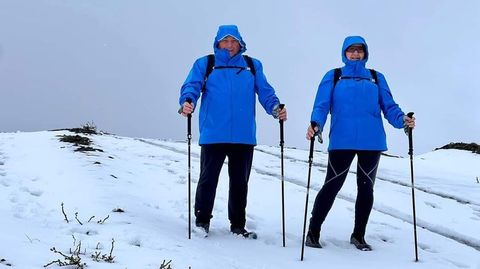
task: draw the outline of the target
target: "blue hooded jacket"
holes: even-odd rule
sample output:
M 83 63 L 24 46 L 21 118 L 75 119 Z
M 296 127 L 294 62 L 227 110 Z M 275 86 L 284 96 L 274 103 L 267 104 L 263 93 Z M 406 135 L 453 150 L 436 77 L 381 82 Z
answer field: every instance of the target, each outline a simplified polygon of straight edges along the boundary
M 268 83 L 263 71 L 262 65 L 259 60 L 252 58 L 256 73 L 255 77 L 248 69 L 232 68 L 213 69 L 207 80 L 204 93 L 201 92 L 206 72 L 208 57 L 204 56 L 196 60 L 180 91 L 179 104 L 183 105 L 187 98 L 191 98 L 195 106 L 201 95 L 201 103 L 199 117 L 200 138 L 198 144 L 232 143 L 256 145 L 256 133 L 255 110 L 256 102 L 254 94 L 258 94 L 258 100 L 267 113 L 271 115 L 274 109 L 279 103 L 278 99 L 272 86 Z M 213 44 L 215 59 L 215 67 L 222 66 L 249 67 L 242 55 L 246 50 L 246 45 L 235 25 L 223 25 L 219 28 Z M 227 36 L 231 36 L 239 41 L 241 46 L 239 53 L 231 57 L 226 49 L 218 49 L 218 42 Z
M 322 130 L 328 114 L 331 113 L 331 121 L 329 137 L 330 141 L 328 150 L 339 150 L 343 149 L 358 150 L 374 150 L 383 151 L 387 150 L 386 136 L 381 115 L 381 111 L 391 125 L 397 128 L 404 128 L 404 114 L 395 102 L 383 74 L 377 71 L 378 87 L 372 80 L 371 73 L 365 66 L 369 56 L 368 47 L 364 39 L 359 36 L 350 36 L 345 39 L 342 49 L 342 59 L 345 64 L 342 68 L 342 77 L 349 77 L 353 79 L 340 79 L 334 88 L 334 69 L 327 72 L 320 83 L 311 116 L 311 120 L 317 123 L 318 127 Z M 360 44 L 364 46 L 365 56 L 363 60 L 351 61 L 346 58 L 346 49 L 353 44 Z

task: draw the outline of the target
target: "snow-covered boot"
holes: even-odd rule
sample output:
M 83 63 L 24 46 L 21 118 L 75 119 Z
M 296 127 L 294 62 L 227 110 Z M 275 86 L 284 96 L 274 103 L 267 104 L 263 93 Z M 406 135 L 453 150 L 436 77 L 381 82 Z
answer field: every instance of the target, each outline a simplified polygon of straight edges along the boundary
M 356 236 L 353 234 L 352 234 L 350 239 L 350 243 L 354 245 L 355 245 L 356 248 L 363 251 L 371 251 L 372 249 L 371 245 L 368 244 L 365 240 L 363 236 L 362 237 Z

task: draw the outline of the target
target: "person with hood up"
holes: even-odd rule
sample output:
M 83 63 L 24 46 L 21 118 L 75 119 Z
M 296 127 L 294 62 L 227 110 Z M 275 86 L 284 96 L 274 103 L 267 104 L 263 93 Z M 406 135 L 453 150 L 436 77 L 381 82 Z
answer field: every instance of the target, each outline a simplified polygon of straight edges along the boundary
M 226 157 L 228 157 L 229 190 L 228 207 L 228 217 L 230 221 L 230 231 L 234 234 L 249 237 L 253 234 L 245 230 L 248 183 L 253 157 L 253 151 L 256 144 L 256 124 L 255 120 L 256 94 L 260 103 L 267 113 L 278 119 L 285 121 L 287 117 L 286 108 L 280 109 L 280 103 L 272 86 L 267 82 L 261 62 L 251 57 L 255 73 L 251 72 L 246 58 L 243 54 L 247 49 L 236 25 L 220 25 L 213 44 L 214 54 L 214 67 L 207 78 L 208 55 L 197 59 L 181 88 L 179 102 L 181 106 L 180 111 L 183 116 L 193 113 L 200 97 L 201 101 L 199 117 L 199 124 L 200 134 L 199 143 L 201 147 L 200 162 L 200 175 L 196 191 L 194 208 L 195 216 L 195 225 L 208 234 L 210 227 L 215 196 L 220 172 Z
M 317 248 L 322 247 L 319 241 L 321 226 L 333 204 L 335 198 L 345 181 L 352 161 L 357 155 L 357 169 L 356 173 L 357 187 L 354 228 L 350 238 L 350 243 L 360 250 L 370 251 L 372 247 L 365 240 L 366 227 L 373 204 L 374 198 L 374 185 L 381 152 L 387 150 L 386 136 L 382 120 L 382 114 L 394 128 L 415 128 L 415 118 L 408 118 L 395 102 L 383 74 L 365 67 L 369 54 L 368 47 L 363 37 L 357 36 L 350 36 L 345 39 L 342 48 L 342 59 L 345 64 L 335 78 L 335 69 L 326 73 L 319 86 L 311 115 L 311 124 L 307 130 L 306 137 L 309 141 L 313 136 L 318 136 L 318 140 L 322 143 L 322 132 L 328 113 L 331 117 L 328 153 L 328 166 L 324 184 L 316 197 L 310 220 L 305 246 Z

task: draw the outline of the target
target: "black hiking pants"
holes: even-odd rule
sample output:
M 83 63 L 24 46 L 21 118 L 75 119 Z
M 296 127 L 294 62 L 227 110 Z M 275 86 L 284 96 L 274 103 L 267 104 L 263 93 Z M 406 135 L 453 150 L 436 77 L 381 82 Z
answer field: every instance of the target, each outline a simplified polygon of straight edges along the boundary
M 377 151 L 349 150 L 333 150 L 329 152 L 329 156 L 327 172 L 324 184 L 322 188 L 317 195 L 315 201 L 310 222 L 309 228 L 312 232 L 316 233 L 320 232 L 321 226 L 333 204 L 335 197 L 343 185 L 347 176 L 351 164 L 356 154 L 358 159 L 357 166 L 357 196 L 355 206 L 355 224 L 353 234 L 358 238 L 362 238 L 365 234 L 367 222 L 373 205 L 374 197 L 374 185 L 376 174 L 381 152 Z
M 239 144 L 229 144 L 224 143 L 220 144 L 206 144 L 201 146 L 201 169 L 200 176 L 196 191 L 195 202 L 195 214 L 197 223 L 209 223 L 212 215 L 216 190 L 218 184 L 220 172 L 226 157 L 228 157 L 229 191 L 228 206 L 228 217 L 233 228 L 244 228 L 246 221 L 246 212 L 248 184 L 253 158 L 253 145 Z

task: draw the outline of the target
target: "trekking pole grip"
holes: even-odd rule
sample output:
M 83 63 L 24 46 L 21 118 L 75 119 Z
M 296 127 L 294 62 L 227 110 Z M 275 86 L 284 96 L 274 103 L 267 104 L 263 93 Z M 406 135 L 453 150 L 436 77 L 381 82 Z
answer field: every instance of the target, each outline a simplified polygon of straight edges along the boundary
M 284 123 L 283 125 L 284 121 L 280 119 L 279 118 L 280 130 L 280 146 L 282 147 L 284 143 Z M 279 104 L 279 110 L 282 110 L 284 108 L 285 104 Z
M 285 105 L 286 104 L 281 104 L 283 103 L 279 104 L 279 111 L 284 109 Z M 280 123 L 284 122 L 282 121 L 284 120 L 279 120 Z
M 313 151 L 315 138 L 315 134 L 311 137 L 310 142 L 310 148 L 309 159 L 312 160 L 313 158 Z M 315 131 L 315 126 L 316 128 L 317 124 L 315 121 L 311 121 L 311 126 L 314 131 Z
M 407 154 L 412 155 L 413 155 L 413 141 L 412 128 L 409 127 L 408 130 L 409 146 L 409 153 Z M 414 112 L 409 112 L 408 114 L 407 112 L 407 117 L 412 119 L 414 114 Z
M 187 116 L 188 123 L 187 126 L 187 130 L 188 138 L 192 137 L 191 136 L 191 114 L 190 112 Z M 190 104 L 192 103 L 192 99 L 190 98 L 186 98 L 186 102 Z

